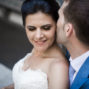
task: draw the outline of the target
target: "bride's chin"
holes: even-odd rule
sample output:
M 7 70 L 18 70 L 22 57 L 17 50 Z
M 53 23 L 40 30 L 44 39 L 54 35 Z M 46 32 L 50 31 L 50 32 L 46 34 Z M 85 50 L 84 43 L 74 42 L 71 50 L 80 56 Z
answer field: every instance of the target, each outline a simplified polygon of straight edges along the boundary
M 39 48 L 35 48 L 36 51 L 41 53 L 45 53 L 43 52 L 47 51 L 47 48 L 42 47 L 42 49 L 40 46 Z

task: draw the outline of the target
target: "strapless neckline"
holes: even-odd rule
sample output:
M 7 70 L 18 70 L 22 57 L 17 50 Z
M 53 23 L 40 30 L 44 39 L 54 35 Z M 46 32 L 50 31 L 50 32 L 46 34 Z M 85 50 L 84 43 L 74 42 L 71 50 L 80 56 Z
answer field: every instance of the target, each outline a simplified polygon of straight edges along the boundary
M 13 78 L 15 89 L 48 89 L 48 79 L 47 74 L 40 69 L 36 69 L 36 70 L 30 68 L 26 70 L 27 71 L 22 70 L 22 68 L 24 61 L 28 55 L 31 55 L 29 54 L 27 55 L 22 59 L 15 64 L 13 68 L 12 75 L 13 73 Z
M 22 62 L 20 67 L 20 71 L 25 72 L 32 71 L 33 72 L 37 72 L 41 73 L 47 77 L 47 74 L 40 69 L 33 69 L 30 67 L 26 70 L 25 70 L 22 68 L 24 64 L 24 62 L 28 56 L 32 54 L 33 53 L 28 53 L 26 57 L 20 62 Z

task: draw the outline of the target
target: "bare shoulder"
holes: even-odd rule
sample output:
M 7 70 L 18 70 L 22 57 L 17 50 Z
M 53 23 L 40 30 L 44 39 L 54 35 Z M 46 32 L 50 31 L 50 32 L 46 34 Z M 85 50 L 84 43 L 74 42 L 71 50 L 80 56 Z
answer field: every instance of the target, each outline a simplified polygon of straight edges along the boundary
M 60 60 L 57 58 L 56 58 L 51 62 L 50 67 L 52 69 L 56 68 L 57 70 L 57 68 L 64 69 L 68 69 L 69 66 L 67 60 Z
M 68 66 L 69 68 L 67 61 L 63 60 L 55 59 L 51 62 L 49 69 L 49 75 L 48 73 L 49 77 L 48 75 L 49 83 L 49 87 L 52 87 L 49 89 L 68 89 L 69 82 L 69 78 L 68 75 L 69 77 L 68 73 L 69 75 L 68 70 L 69 69 Z M 60 85 L 59 86 L 59 84 L 60 84 Z
M 50 70 L 49 74 L 55 74 L 56 75 L 57 74 L 63 76 L 66 74 L 67 75 L 68 75 L 69 67 L 68 62 L 65 60 L 60 60 L 56 58 L 50 63 L 49 72 Z

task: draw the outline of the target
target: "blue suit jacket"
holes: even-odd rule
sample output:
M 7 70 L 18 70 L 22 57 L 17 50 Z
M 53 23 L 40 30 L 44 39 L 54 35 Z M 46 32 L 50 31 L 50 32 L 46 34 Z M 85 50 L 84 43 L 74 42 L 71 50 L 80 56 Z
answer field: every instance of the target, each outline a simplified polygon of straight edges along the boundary
M 80 69 L 73 82 L 70 88 L 71 89 L 89 89 L 89 57 L 88 57 Z

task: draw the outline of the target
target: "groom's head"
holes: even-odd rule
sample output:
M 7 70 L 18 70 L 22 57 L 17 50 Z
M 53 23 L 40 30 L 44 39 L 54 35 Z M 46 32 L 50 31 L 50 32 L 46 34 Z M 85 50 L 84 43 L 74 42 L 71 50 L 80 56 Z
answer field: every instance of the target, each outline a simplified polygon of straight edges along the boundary
M 57 30 L 57 39 L 58 43 L 66 44 L 69 40 L 73 40 L 73 38 L 79 39 L 78 40 L 86 45 L 89 45 L 89 0 L 64 0 L 64 2 L 58 13 L 59 13 L 59 17 L 57 25 L 58 29 Z

